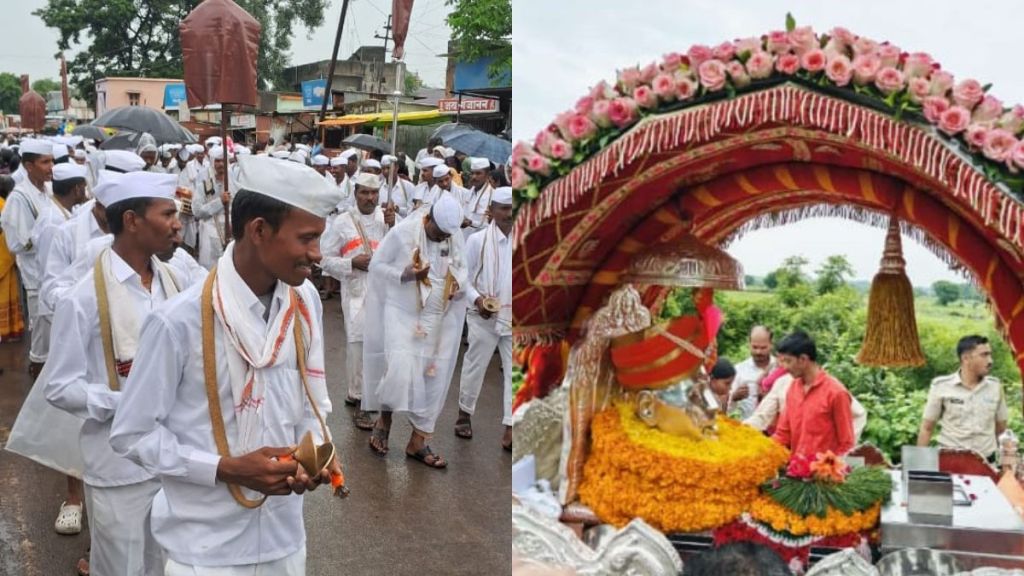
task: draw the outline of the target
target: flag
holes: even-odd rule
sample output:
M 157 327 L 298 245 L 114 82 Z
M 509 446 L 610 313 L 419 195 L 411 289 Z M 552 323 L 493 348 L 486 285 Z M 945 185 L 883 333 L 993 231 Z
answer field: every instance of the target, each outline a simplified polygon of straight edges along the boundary
M 404 53 L 404 44 L 407 36 L 414 0 L 393 0 L 392 13 L 392 29 L 394 40 L 393 59 L 398 60 L 402 60 Z

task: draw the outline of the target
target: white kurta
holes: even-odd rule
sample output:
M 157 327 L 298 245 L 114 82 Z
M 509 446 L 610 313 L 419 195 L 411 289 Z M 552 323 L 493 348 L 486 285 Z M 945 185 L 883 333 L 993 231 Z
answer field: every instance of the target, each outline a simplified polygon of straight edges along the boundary
M 224 226 L 225 209 L 221 196 L 223 185 L 221 179 L 208 180 L 193 199 L 192 210 L 197 223 L 198 237 L 197 259 L 200 265 L 208 269 L 212 268 L 216 261 L 223 253 L 224 246 L 228 240 Z M 237 193 L 237 180 L 229 178 L 229 187 L 232 197 Z
M 737 402 L 730 402 L 730 408 L 739 413 L 739 420 L 746 420 L 752 416 L 757 406 L 760 392 L 760 382 L 777 367 L 775 358 L 771 357 L 768 366 L 762 369 L 755 364 L 752 356 L 735 365 L 736 376 L 730 389 L 730 395 L 745 386 L 748 390 L 748 396 L 744 399 Z
M 466 304 L 468 308 L 467 322 L 469 326 L 469 346 L 464 357 L 460 382 L 460 408 L 470 414 L 474 413 L 486 371 L 497 347 L 499 351 L 503 368 L 503 424 L 509 427 L 512 423 L 511 405 L 512 401 L 511 379 L 512 375 L 512 297 L 511 275 L 512 247 L 511 240 L 492 222 L 487 228 L 469 238 L 466 245 L 466 253 L 468 277 Z M 478 297 L 496 296 L 501 304 L 500 312 L 488 319 L 481 318 L 474 303 Z
M 71 212 L 58 203 L 55 197 L 51 196 L 39 214 L 32 231 L 31 241 L 37 251 L 36 258 L 39 271 L 39 289 L 37 293 L 37 317 L 33 332 L 33 347 L 32 354 L 37 362 L 45 362 L 48 356 L 52 314 L 52 310 L 43 303 L 41 296 L 42 283 L 44 279 L 47 259 L 54 236 L 58 228 L 72 217 Z
M 487 212 L 490 205 L 493 193 L 493 187 L 488 183 L 478 190 L 472 189 L 468 191 L 468 198 L 463 207 L 465 218 L 469 219 L 471 224 L 462 230 L 467 239 L 475 233 L 485 229 L 488 225 Z
M 178 186 L 192 191 L 193 197 L 193 203 L 198 202 L 197 198 L 201 198 L 203 191 L 203 184 L 206 180 L 206 168 L 194 159 L 186 163 L 185 168 L 178 173 Z M 184 244 L 194 250 L 197 244 L 198 226 L 195 217 L 191 215 L 181 215 L 182 233 Z
M 413 209 L 413 203 L 416 187 L 408 180 L 398 178 L 393 187 L 389 187 L 386 183 L 380 188 L 380 200 L 381 206 L 385 206 L 389 200 L 395 204 L 399 215 L 405 218 Z
M 41 274 L 37 257 L 38 251 L 30 239 L 36 220 L 48 205 L 51 194 L 49 183 L 41 190 L 35 187 L 27 177 L 10 193 L 0 217 L 0 222 L 8 248 L 15 256 L 18 268 L 26 291 L 34 292 L 39 289 Z
M 461 206 L 465 207 L 468 191 L 464 188 L 458 186 L 453 183 L 449 190 L 445 190 L 436 185 L 433 186 L 422 196 L 420 208 L 427 207 L 431 207 L 441 196 L 441 194 L 446 193 L 450 194 L 459 202 Z
M 466 276 L 463 236 L 457 233 L 441 244 L 425 237 L 423 219 L 413 216 L 399 224 L 388 233 L 371 261 L 365 309 L 363 409 L 408 412 L 411 424 L 422 433 L 431 434 L 443 407 L 457 359 L 465 313 L 464 292 Z M 416 280 L 402 282 L 402 276 L 418 246 L 424 263 L 430 263 L 429 279 L 433 285 L 425 299 Z M 460 289 L 451 302 L 445 302 L 443 296 L 445 280 L 450 267 Z
M 204 379 L 200 305 L 202 286 L 197 284 L 151 314 L 143 325 L 139 349 L 112 432 L 111 443 L 115 450 L 140 464 L 161 479 L 163 488 L 154 501 L 151 518 L 152 534 L 171 560 L 182 564 L 212 567 L 276 562 L 301 550 L 305 543 L 301 496 L 272 496 L 258 509 L 245 509 L 232 498 L 225 485 L 215 480 L 219 458 L 212 432 Z M 305 396 L 298 374 L 294 348 L 281 348 L 282 364 L 269 370 L 263 409 L 263 445 L 276 447 L 294 445 L 310 429 L 318 439 L 321 430 Z M 227 356 L 230 347 L 220 322 L 215 322 L 217 381 L 229 444 L 236 437 L 237 428 Z M 323 365 L 322 308 L 317 290 L 308 281 L 296 289 L 311 313 L 313 339 L 308 345 L 309 365 Z M 264 306 L 251 291 L 238 295 L 257 320 L 264 323 Z M 310 387 L 324 387 L 323 374 L 310 374 Z M 271 303 L 270 318 L 286 302 L 275 296 Z M 319 407 L 325 418 L 331 407 L 325 394 Z
M 66 274 L 69 269 L 85 252 L 87 245 L 91 240 L 105 235 L 90 210 L 81 210 L 66 223 L 60 226 L 55 233 L 46 257 L 40 293 L 40 310 L 51 315 L 61 297 L 69 289 L 80 279 L 82 275 Z M 91 208 L 93 202 L 87 203 Z
M 337 184 L 342 193 L 342 198 L 337 205 L 337 209 L 339 213 L 347 211 L 350 208 L 354 206 L 355 202 L 354 198 L 355 190 L 355 180 L 358 176 L 359 172 L 358 171 L 351 176 L 346 176 L 341 182 Z

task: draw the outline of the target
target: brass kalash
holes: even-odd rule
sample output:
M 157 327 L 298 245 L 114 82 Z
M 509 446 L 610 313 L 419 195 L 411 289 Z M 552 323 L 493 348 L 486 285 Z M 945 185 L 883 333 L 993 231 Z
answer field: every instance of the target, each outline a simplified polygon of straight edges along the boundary
M 706 244 L 694 236 L 689 229 L 680 237 L 659 245 L 633 259 L 624 277 L 624 282 L 631 284 L 642 294 L 651 286 L 693 289 L 692 295 L 695 309 L 678 318 L 656 323 L 645 330 L 614 338 L 611 342 L 611 356 L 616 378 L 628 401 L 634 402 L 637 417 L 647 424 L 669 434 L 696 439 L 717 437 L 714 414 L 722 409 L 710 389 L 707 370 L 717 357 L 715 338 L 721 318 L 713 303 L 713 289 L 742 290 L 744 277 L 741 265 L 724 251 Z

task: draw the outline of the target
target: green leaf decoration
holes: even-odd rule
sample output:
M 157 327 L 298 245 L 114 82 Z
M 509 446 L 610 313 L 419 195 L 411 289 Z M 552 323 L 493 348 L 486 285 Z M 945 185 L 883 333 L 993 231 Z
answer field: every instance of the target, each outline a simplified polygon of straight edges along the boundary
M 795 19 L 792 14 L 787 12 L 786 17 L 786 28 L 787 32 L 791 32 L 795 29 L 796 25 Z

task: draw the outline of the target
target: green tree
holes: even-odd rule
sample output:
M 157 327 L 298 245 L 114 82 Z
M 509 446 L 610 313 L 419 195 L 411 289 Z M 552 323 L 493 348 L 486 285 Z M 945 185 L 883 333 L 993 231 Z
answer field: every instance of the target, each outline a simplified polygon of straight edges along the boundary
M 112 75 L 181 78 L 183 73 L 181 49 L 178 28 L 180 20 L 199 4 L 200 0 L 148 0 L 144 2 L 129 0 L 47 0 L 47 5 L 33 12 L 48 27 L 58 31 L 58 46 L 59 50 L 80 49 L 79 53 L 68 63 L 70 81 L 78 91 L 92 106 L 95 102 L 95 82 L 101 78 Z M 262 26 L 259 49 L 257 77 L 260 88 L 267 89 L 278 79 L 288 60 L 294 26 L 302 25 L 310 32 L 322 24 L 328 0 L 237 0 Z
M 961 296 L 961 291 L 959 286 L 951 282 L 943 280 L 940 280 L 933 283 L 932 288 L 940 305 L 945 306 L 958 300 Z
M 818 294 L 826 294 L 834 292 L 842 287 L 846 286 L 847 279 L 853 276 L 854 272 L 853 268 L 845 256 L 841 255 L 833 255 L 828 257 L 817 271 L 816 288 Z
M 446 19 L 451 28 L 455 51 L 461 61 L 471 61 L 485 57 L 493 57 L 494 60 L 488 71 L 493 84 L 511 71 L 512 61 L 511 41 L 512 33 L 512 21 L 511 0 L 446 0 L 446 5 L 455 7 Z
M 776 272 L 772 271 L 765 276 L 763 280 L 763 284 L 770 290 L 775 290 L 778 286 L 778 278 Z
M 422 79 L 417 72 L 407 71 L 404 76 L 404 96 L 414 96 L 424 85 Z
M 42 78 L 33 81 L 31 85 L 32 89 L 41 95 L 45 98 L 48 93 L 54 91 L 61 91 L 61 85 L 58 81 L 48 78 Z
M 19 114 L 19 100 L 22 94 L 20 81 L 18 77 L 11 73 L 4 72 L 0 74 L 0 111 L 9 114 Z

